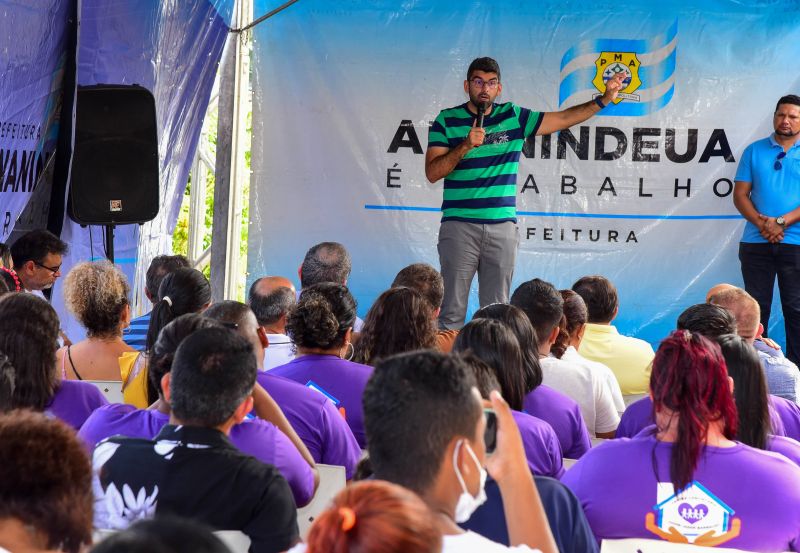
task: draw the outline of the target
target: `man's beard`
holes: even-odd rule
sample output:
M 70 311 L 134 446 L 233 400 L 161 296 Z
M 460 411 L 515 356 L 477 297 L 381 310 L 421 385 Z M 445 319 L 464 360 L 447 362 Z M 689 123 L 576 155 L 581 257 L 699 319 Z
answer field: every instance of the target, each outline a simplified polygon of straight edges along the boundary
M 799 134 L 800 134 L 800 130 L 799 130 L 795 132 L 778 130 L 776 129 L 775 133 L 780 136 L 789 137 L 793 137 Z

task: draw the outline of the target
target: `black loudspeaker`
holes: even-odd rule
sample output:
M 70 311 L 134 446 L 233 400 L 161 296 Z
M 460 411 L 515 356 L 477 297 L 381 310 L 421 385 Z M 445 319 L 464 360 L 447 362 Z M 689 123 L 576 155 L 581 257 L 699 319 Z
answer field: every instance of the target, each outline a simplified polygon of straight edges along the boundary
M 137 85 L 97 85 L 77 88 L 75 138 L 69 190 L 68 215 L 80 224 L 114 225 L 146 222 L 153 219 L 159 211 L 159 165 L 155 100 L 148 90 Z

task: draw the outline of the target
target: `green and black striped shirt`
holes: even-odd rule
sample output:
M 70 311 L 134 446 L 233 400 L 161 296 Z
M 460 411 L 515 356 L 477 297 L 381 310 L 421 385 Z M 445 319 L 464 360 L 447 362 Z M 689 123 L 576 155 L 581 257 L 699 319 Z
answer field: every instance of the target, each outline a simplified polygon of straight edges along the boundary
M 535 134 L 541 123 L 543 114 L 509 103 L 493 104 L 491 114 L 484 119 L 486 134 L 484 143 L 468 152 L 451 173 L 445 177 L 442 208 L 443 214 L 442 221 L 452 220 L 479 223 L 498 223 L 508 221 L 516 222 L 516 183 L 520 156 L 525 138 Z M 429 130 L 428 147 L 456 148 L 466 137 L 476 118 L 465 104 L 441 111 Z

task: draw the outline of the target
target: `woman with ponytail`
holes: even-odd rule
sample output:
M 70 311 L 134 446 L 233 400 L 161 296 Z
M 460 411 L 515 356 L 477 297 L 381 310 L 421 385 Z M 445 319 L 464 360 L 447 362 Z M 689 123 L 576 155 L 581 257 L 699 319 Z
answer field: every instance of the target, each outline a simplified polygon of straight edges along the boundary
M 654 358 L 650 382 L 655 426 L 631 439 L 610 441 L 590 450 L 562 479 L 580 499 L 596 537 L 600 539 L 638 537 L 709 546 L 719 546 L 761 552 L 796 551 L 800 548 L 800 468 L 784 457 L 752 448 L 734 440 L 738 428 L 732 381 L 729 376 L 719 346 L 698 334 L 678 329 L 662 342 Z
M 361 448 L 366 446 L 361 399 L 363 391 L 372 372 L 372 367 L 350 361 L 353 356 L 352 329 L 356 319 L 356 303 L 346 286 L 333 283 L 321 283 L 303 289 L 297 303 L 287 315 L 286 330 L 295 345 L 297 352 L 297 357 L 288 363 L 270 370 L 270 374 L 290 379 L 316 390 L 328 396 L 345 418 Z
M 299 545 L 289 552 L 324 553 L 440 553 L 442 549 L 442 537 L 434 522 L 435 518 L 423 501 L 412 492 L 400 486 L 382 481 L 365 481 L 348 486 L 335 497 L 330 508 L 317 517 L 309 532 L 306 544 Z
M 211 304 L 211 288 L 208 279 L 198 270 L 191 268 L 179 268 L 165 276 L 160 284 L 157 297 L 150 318 L 146 341 L 145 353 L 132 352 L 121 357 L 120 364 L 123 382 L 123 395 L 125 403 L 130 404 L 142 409 L 147 407 L 158 399 L 158 391 L 153 385 L 147 375 L 147 360 L 157 340 L 161 329 L 179 316 L 190 313 L 201 313 Z

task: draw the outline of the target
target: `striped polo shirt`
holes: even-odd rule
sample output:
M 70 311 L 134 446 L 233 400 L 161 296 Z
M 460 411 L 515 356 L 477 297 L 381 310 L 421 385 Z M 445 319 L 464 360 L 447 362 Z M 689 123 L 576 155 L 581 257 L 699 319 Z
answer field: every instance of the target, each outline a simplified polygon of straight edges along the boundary
M 455 168 L 444 180 L 442 211 L 442 221 L 454 220 L 476 223 L 499 223 L 509 221 L 516 222 L 516 185 L 519 161 L 525 138 L 535 134 L 541 123 L 543 114 L 509 103 L 493 104 L 491 114 L 484 119 L 486 134 L 484 143 L 468 152 Z M 441 111 L 429 130 L 428 147 L 455 148 L 466 138 L 475 119 L 465 104 Z

